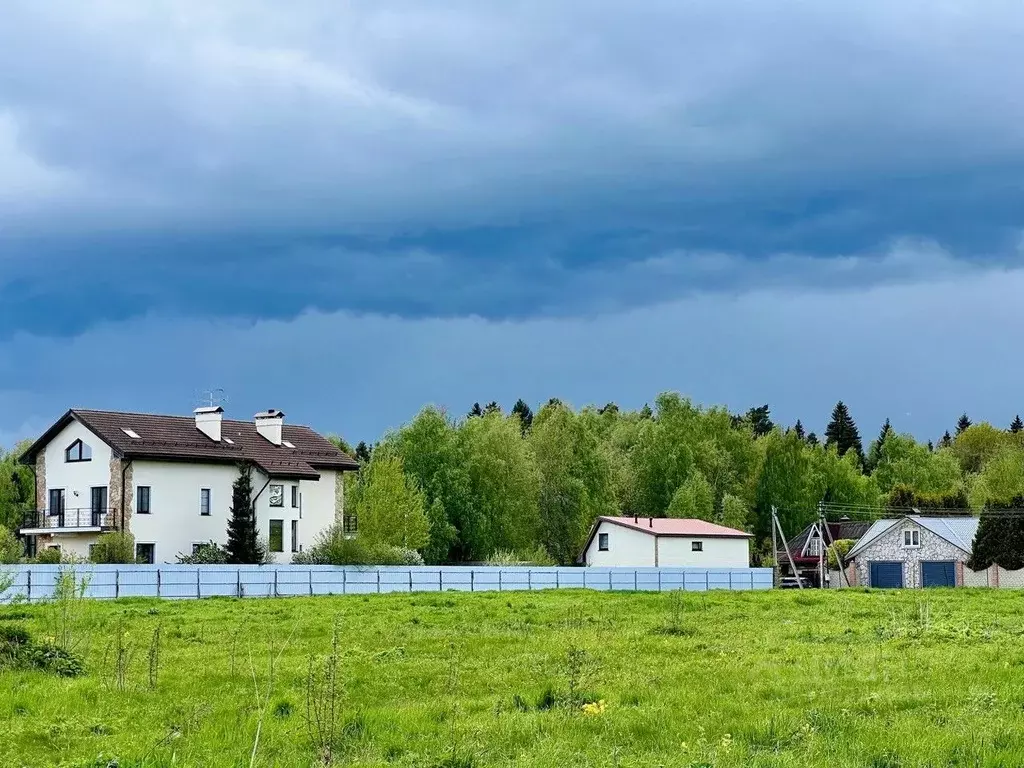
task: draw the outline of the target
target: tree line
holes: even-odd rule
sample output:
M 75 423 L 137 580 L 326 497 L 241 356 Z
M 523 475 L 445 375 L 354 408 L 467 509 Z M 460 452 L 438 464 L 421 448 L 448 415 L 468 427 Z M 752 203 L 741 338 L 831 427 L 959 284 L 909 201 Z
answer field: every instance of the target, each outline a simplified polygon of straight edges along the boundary
M 774 424 L 768 404 L 737 414 L 720 407 L 702 407 L 673 392 L 637 410 L 620 409 L 616 404 L 578 409 L 553 398 L 535 412 L 521 399 L 506 413 L 498 403 L 476 404 L 461 418 L 431 406 L 372 446 L 333 438 L 338 446 L 360 459 L 360 472 L 346 476 L 345 507 L 349 528 L 340 523 L 302 557 L 311 562 L 424 562 L 432 564 L 490 561 L 572 563 L 578 555 L 593 520 L 600 515 L 695 517 L 755 533 L 755 557 L 770 556 L 771 508 L 776 507 L 785 532 L 794 534 L 816 518 L 819 502 L 859 509 L 884 507 L 976 510 L 1005 508 L 1024 500 L 1024 424 L 1018 416 L 1005 429 L 972 421 L 965 415 L 933 444 L 899 432 L 887 419 L 866 446 L 846 404 L 837 403 L 822 437 L 806 430 L 800 420 L 789 426 Z M 0 456 L 0 524 L 14 530 L 34 494 L 32 470 L 17 463 L 18 449 Z
M 966 414 L 933 444 L 898 432 L 888 419 L 866 445 L 846 404 L 837 402 L 822 437 L 806 431 L 800 419 L 790 427 L 774 424 L 768 404 L 737 415 L 719 407 L 702 407 L 677 394 L 665 393 L 650 407 L 627 411 L 614 404 L 577 410 L 554 398 L 536 412 L 520 399 L 506 416 L 499 403 L 475 404 L 463 418 L 454 418 L 439 408 L 427 407 L 405 426 L 358 450 L 363 470 L 349 480 L 347 510 L 358 518 L 361 536 L 417 551 L 427 563 L 474 562 L 500 556 L 526 561 L 573 562 L 597 515 L 696 517 L 755 533 L 756 557 L 770 556 L 771 508 L 776 507 L 784 530 L 795 533 L 815 519 L 820 502 L 857 509 L 906 508 L 971 511 L 1006 506 L 1024 494 L 1024 424 L 1016 416 L 1005 430 L 986 423 L 973 424 Z M 352 450 L 343 440 L 335 439 L 344 450 Z

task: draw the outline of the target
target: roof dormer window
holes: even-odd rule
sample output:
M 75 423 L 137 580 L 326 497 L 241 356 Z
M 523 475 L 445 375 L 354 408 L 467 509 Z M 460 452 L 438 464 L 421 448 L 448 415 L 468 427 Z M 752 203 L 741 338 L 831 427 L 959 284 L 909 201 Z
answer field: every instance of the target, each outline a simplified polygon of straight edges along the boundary
M 77 462 L 90 461 L 92 457 L 91 447 L 86 444 L 80 439 L 76 439 L 65 451 L 65 462 Z

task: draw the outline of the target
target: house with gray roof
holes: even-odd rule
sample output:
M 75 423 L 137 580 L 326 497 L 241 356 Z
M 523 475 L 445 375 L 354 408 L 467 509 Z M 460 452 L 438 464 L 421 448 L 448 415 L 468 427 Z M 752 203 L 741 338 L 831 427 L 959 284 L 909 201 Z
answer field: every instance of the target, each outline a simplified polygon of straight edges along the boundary
M 848 554 L 846 560 L 852 564 L 849 575 L 855 585 L 885 588 L 914 588 L 936 586 L 962 586 L 964 564 L 969 559 L 979 519 L 970 515 L 938 517 L 911 514 L 900 518 L 875 521 Z

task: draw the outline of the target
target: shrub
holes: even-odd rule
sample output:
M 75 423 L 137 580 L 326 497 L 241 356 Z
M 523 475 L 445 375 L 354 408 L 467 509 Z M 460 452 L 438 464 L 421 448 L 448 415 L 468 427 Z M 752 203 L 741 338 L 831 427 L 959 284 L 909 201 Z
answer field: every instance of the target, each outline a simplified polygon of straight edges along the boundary
M 64 650 L 49 642 L 39 643 L 34 642 L 29 632 L 21 627 L 9 625 L 0 625 L 0 668 L 37 669 L 65 677 L 77 677 L 84 673 L 84 666 L 80 658 L 70 651 Z
M 855 543 L 855 541 L 850 539 L 841 539 L 835 541 L 828 551 L 828 565 L 830 569 L 836 570 L 842 568 L 845 564 L 846 556 Z M 837 562 L 837 554 L 839 559 Z
M 486 564 L 492 566 L 524 566 L 528 565 L 543 566 L 553 566 L 557 564 L 543 547 L 538 546 L 534 550 L 523 552 L 518 552 L 511 550 L 497 550 L 486 559 Z
M 96 543 L 91 547 L 89 557 L 90 562 L 98 564 L 127 564 L 136 562 L 134 537 L 130 533 L 116 531 L 102 534 L 97 538 Z
M 0 564 L 14 564 L 19 562 L 23 554 L 23 546 L 21 542 L 12 531 L 3 526 L 0 526 Z
M 334 565 L 423 565 L 423 558 L 417 551 L 383 544 L 377 544 L 360 537 L 353 537 L 344 533 L 341 526 L 336 525 L 320 534 L 312 547 L 307 551 L 293 555 L 292 562 L 297 564 Z
M 192 554 L 188 555 L 180 553 L 176 556 L 179 564 L 198 564 L 215 565 L 226 564 L 228 560 L 228 554 L 226 550 L 212 540 L 196 547 Z
M 61 562 L 61 549 L 54 547 L 47 547 L 38 551 L 35 559 L 35 563 L 47 565 L 59 565 Z

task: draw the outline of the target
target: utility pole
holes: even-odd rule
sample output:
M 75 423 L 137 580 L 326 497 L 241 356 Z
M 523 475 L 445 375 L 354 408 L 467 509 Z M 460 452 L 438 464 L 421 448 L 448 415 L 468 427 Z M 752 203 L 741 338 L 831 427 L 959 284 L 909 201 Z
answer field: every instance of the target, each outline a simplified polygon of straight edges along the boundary
M 818 520 L 819 536 L 819 588 L 825 588 L 825 543 L 826 527 L 823 503 L 819 501 L 818 508 L 818 512 L 819 516 Z
M 772 511 L 772 543 L 773 549 L 772 553 L 773 561 L 773 587 L 778 587 L 780 580 L 780 564 L 778 559 L 779 555 L 779 550 L 777 540 L 777 532 L 775 524 L 775 510 L 773 506 Z
M 791 566 L 797 580 L 798 589 L 804 589 L 801 578 L 793 560 L 789 545 L 778 519 L 776 506 L 772 506 L 771 509 L 773 524 L 777 527 L 779 536 L 781 539 Z

